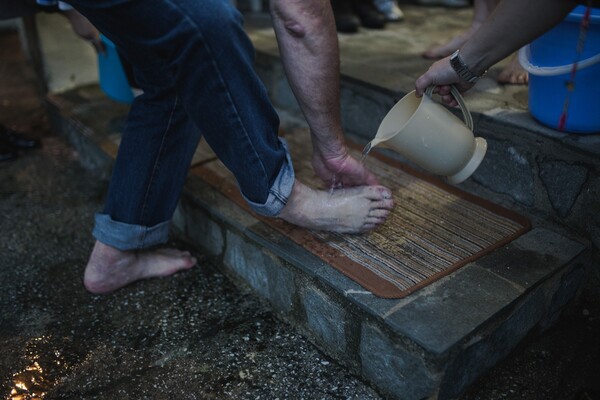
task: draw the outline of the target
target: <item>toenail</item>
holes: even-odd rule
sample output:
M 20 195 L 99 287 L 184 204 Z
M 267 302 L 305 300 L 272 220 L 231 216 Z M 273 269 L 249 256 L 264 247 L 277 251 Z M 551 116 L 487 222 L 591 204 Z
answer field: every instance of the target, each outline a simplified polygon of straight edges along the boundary
M 385 199 L 389 199 L 393 197 L 392 196 L 390 192 L 386 190 L 387 191 L 383 191 L 383 196 Z

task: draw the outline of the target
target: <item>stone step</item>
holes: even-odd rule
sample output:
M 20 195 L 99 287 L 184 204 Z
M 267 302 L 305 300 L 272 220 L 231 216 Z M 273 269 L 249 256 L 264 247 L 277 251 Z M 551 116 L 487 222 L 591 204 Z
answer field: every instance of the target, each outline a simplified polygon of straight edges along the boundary
M 532 230 L 505 246 L 419 291 L 399 300 L 378 298 L 306 250 L 245 211 L 200 178 L 192 169 L 173 223 L 190 241 L 212 256 L 229 276 L 237 282 L 251 287 L 272 305 L 279 315 L 308 337 L 326 353 L 371 383 L 387 398 L 408 400 L 429 398 L 448 399 L 456 398 L 480 376 L 502 359 L 527 335 L 548 328 L 581 285 L 590 262 L 590 248 L 556 229 L 546 229 L 535 224 Z M 65 134 L 80 153 L 83 163 L 107 177 L 117 150 L 116 139 L 127 108 L 107 100 L 96 85 L 48 96 L 51 120 L 56 130 Z M 282 122 L 286 125 L 287 117 L 282 112 Z
M 600 134 L 592 135 L 566 134 L 540 124 L 532 118 L 527 109 L 528 90 L 526 86 L 497 84 L 495 79 L 506 60 L 493 68 L 464 98 L 473 116 L 476 136 L 484 137 L 488 143 L 488 152 L 480 167 L 469 180 L 459 186 L 463 189 L 516 210 L 541 224 L 549 221 L 560 224 L 586 240 L 591 240 L 597 249 L 600 245 Z M 385 30 L 362 30 L 357 34 L 340 34 L 341 82 L 341 105 L 344 127 L 348 135 L 365 144 L 373 138 L 382 119 L 393 105 L 407 93 L 414 89 L 414 82 L 433 63 L 419 56 L 430 45 L 460 32 L 470 24 L 470 9 L 453 9 L 404 5 L 405 20 L 401 23 L 387 25 Z M 267 16 L 253 15 L 246 18 L 246 26 L 257 51 L 257 69 L 262 77 L 274 102 L 278 107 L 299 114 L 299 110 L 283 71 L 273 31 Z M 407 162 L 392 151 L 386 154 Z

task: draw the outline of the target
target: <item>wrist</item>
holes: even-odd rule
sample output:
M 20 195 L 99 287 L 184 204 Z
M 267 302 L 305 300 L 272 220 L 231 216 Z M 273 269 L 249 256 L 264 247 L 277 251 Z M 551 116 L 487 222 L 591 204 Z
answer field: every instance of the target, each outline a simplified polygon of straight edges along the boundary
M 312 142 L 314 152 L 320 154 L 322 157 L 327 158 L 337 157 L 346 153 L 345 143 L 343 133 L 338 130 L 329 130 L 324 134 L 318 134 L 313 130 L 311 130 Z
M 482 68 L 481 64 L 467 54 L 466 56 L 459 50 L 457 50 L 450 56 L 449 61 L 452 68 L 462 81 L 473 84 L 477 82 L 482 77 L 487 73 L 487 69 Z

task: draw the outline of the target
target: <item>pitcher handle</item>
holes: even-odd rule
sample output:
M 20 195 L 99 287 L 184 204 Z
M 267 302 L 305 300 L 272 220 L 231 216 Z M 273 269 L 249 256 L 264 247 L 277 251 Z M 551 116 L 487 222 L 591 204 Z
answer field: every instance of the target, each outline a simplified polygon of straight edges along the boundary
M 466 105 L 462 96 L 459 91 L 454 85 L 450 85 L 451 93 L 456 100 L 462 112 L 464 119 L 465 124 L 472 132 L 474 127 L 473 120 L 471 114 Z M 433 90 L 435 89 L 435 85 L 431 85 L 425 90 L 425 94 L 431 98 L 433 94 Z

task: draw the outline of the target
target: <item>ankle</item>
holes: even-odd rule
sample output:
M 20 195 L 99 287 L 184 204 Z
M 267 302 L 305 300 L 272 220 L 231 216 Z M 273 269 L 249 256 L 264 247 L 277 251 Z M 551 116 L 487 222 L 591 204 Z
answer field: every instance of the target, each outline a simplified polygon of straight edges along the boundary
M 312 190 L 296 180 L 294 183 L 291 193 L 286 204 L 281 211 L 278 217 L 288 222 L 296 219 L 296 217 L 299 213 L 299 206 L 302 202 L 301 198 L 305 197 L 306 190 Z
M 104 265 L 108 265 L 116 263 L 123 259 L 128 257 L 131 253 L 130 251 L 124 251 L 105 244 L 97 240 L 91 253 L 89 263 Z

